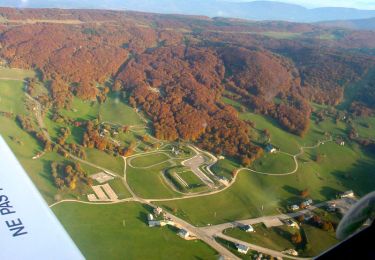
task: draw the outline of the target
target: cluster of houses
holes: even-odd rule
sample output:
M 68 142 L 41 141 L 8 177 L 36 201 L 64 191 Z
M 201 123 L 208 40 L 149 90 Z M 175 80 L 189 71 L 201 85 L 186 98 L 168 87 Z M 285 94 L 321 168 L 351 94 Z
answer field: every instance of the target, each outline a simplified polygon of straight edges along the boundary
M 180 151 L 178 147 L 174 147 L 173 145 L 172 149 L 172 153 L 176 156 L 179 156 L 181 153 L 181 149 Z
M 119 134 L 119 133 L 117 129 L 113 129 L 107 130 L 106 128 L 102 128 L 102 130 L 100 132 L 100 137 L 104 137 L 110 135 L 114 136 Z
M 153 215 L 152 213 L 148 214 L 147 218 L 149 227 L 153 227 L 169 225 L 174 226 L 175 224 L 171 219 L 167 218 L 166 213 L 159 207 L 158 207 L 153 210 Z
M 300 209 L 304 209 L 310 207 L 312 205 L 313 201 L 313 200 L 308 198 L 308 199 L 303 200 L 300 205 L 294 204 L 289 206 L 288 209 L 291 211 L 296 211 Z
M 177 226 L 174 221 L 170 218 L 168 218 L 166 213 L 160 207 L 156 207 L 155 209 L 154 207 L 153 213 L 149 213 L 147 217 L 148 225 L 150 227 L 162 227 L 168 225 L 173 226 Z M 189 231 L 179 227 L 177 235 L 186 240 L 189 240 L 196 239 L 196 237 L 192 235 Z

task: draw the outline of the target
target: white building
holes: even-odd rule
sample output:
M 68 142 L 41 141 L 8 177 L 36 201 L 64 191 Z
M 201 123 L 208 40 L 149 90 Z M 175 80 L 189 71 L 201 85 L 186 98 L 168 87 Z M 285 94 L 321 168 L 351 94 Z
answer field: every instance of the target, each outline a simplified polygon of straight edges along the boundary
M 295 204 L 293 205 L 291 205 L 290 208 L 293 212 L 294 211 L 299 210 L 299 206 Z
M 241 228 L 246 232 L 255 232 L 254 227 L 253 229 L 252 225 L 246 225 Z
M 178 235 L 182 238 L 187 239 L 190 235 L 188 231 L 184 229 L 180 229 L 178 233 Z
M 347 191 L 346 191 L 339 196 L 342 198 L 354 198 L 354 192 L 351 190 Z
M 299 227 L 297 223 L 291 219 L 287 219 L 286 221 L 285 219 L 285 224 L 291 227 L 295 227 L 298 228 Z
M 239 252 L 243 254 L 247 254 L 247 253 L 249 249 L 249 247 L 245 245 L 240 244 L 236 244 L 236 247 L 238 251 Z

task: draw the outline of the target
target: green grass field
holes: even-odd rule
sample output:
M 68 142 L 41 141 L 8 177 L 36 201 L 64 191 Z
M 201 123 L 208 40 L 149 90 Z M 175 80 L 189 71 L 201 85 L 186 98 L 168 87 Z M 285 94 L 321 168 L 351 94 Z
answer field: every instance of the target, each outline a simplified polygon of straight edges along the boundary
M 173 191 L 168 185 L 163 178 L 162 173 L 163 170 L 171 166 L 169 162 L 166 162 L 150 168 L 144 169 L 134 168 L 127 166 L 127 180 L 130 186 L 136 194 L 144 198 L 166 198 L 177 197 L 181 196 L 181 195 Z
M 154 165 L 168 161 L 170 158 L 166 154 L 162 153 L 154 153 L 156 154 L 151 154 L 141 155 L 130 159 L 128 159 L 132 161 L 130 162 L 133 167 L 138 167 L 145 168 L 150 167 Z
M 124 168 L 124 162 L 122 158 L 123 157 L 115 157 L 104 152 L 96 149 L 91 149 L 87 148 L 85 149 L 87 157 L 86 160 L 100 166 L 112 171 L 120 176 L 123 176 Z
M 363 118 L 357 118 L 354 120 L 354 124 L 356 129 L 357 130 L 360 137 L 363 138 L 374 138 L 375 126 L 375 116 L 371 116 L 373 117 Z
M 108 182 L 117 195 L 119 199 L 123 199 L 131 197 L 131 195 L 129 191 L 126 188 L 123 183 L 122 179 L 116 178 Z
M 117 124 L 122 125 L 144 125 L 144 123 L 133 109 L 125 103 L 112 95 L 107 98 L 106 103 L 100 104 L 96 102 L 88 101 L 83 101 L 78 98 L 74 97 L 71 110 L 62 110 L 61 113 L 66 116 L 76 119 L 81 120 L 91 120 L 97 118 L 100 113 L 103 122 L 108 122 Z
M 113 94 L 110 94 L 106 102 L 100 105 L 100 109 L 99 110 L 103 121 L 107 121 L 113 123 L 124 125 L 144 125 L 144 122 L 140 118 L 133 108 L 132 108 L 126 104 Z
M 62 115 L 67 116 L 76 120 L 91 120 L 96 119 L 99 113 L 99 108 L 97 103 L 89 101 L 83 101 L 76 97 L 75 98 L 74 96 L 73 101 L 71 106 L 72 108 L 71 110 L 61 109 L 61 111 L 60 111 Z
M 250 168 L 254 170 L 262 172 L 278 174 L 279 173 L 285 173 L 293 171 L 295 168 L 295 163 L 293 159 L 293 157 L 283 153 L 275 153 L 271 154 L 269 153 L 267 154 L 266 154 L 261 158 L 257 160 L 252 164 Z
M 264 182 L 263 178 L 255 175 L 243 173 L 238 176 L 238 179 L 234 185 L 228 189 L 215 195 L 211 195 L 202 197 L 157 203 L 167 209 L 173 211 L 177 210 L 177 215 L 187 220 L 195 225 L 202 226 L 209 224 L 216 224 L 229 221 L 243 219 L 259 216 L 263 214 L 277 214 L 276 208 L 278 203 L 275 200 L 276 195 L 273 187 Z M 264 205 L 264 212 L 261 211 L 261 205 Z
M 249 243 L 261 246 L 275 250 L 282 251 L 286 249 L 295 248 L 290 239 L 291 235 L 296 231 L 292 228 L 285 226 L 267 228 L 262 224 L 253 225 L 255 232 L 249 233 L 244 231 L 239 228 L 233 228 L 224 230 L 224 234 L 241 240 Z
M 21 81 L 5 80 L 0 80 L 0 111 L 11 112 L 15 114 L 27 114 L 27 112 L 24 104 L 25 100 L 25 97 L 23 89 L 25 84 Z
M 306 235 L 309 242 L 309 246 L 308 249 L 303 252 L 304 257 L 305 256 L 316 256 L 333 246 L 337 244 L 339 242 L 336 238 L 335 236 L 335 232 L 331 232 L 323 231 L 322 229 L 306 224 L 302 226 L 304 231 Z
M 147 207 L 137 203 L 125 203 L 110 205 L 89 205 L 74 203 L 64 203 L 54 207 L 53 210 L 87 259 L 193 259 L 217 259 L 217 253 L 207 245 L 200 241 L 186 241 L 176 235 L 176 231 L 169 227 L 155 228 L 148 227 L 146 223 L 147 219 L 147 215 L 151 210 Z
M 188 184 L 190 189 L 199 188 L 205 187 L 205 184 L 191 171 L 183 171 L 185 172 L 181 172 L 177 174 Z

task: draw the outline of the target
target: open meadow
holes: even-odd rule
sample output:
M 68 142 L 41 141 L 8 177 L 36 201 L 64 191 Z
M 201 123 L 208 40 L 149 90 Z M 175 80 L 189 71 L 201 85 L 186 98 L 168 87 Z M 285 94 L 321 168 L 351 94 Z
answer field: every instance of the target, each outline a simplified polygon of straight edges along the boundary
M 150 228 L 147 224 L 147 215 L 150 211 L 150 208 L 141 204 L 131 202 L 112 205 L 90 205 L 75 203 L 68 203 L 55 206 L 53 210 L 87 259 L 117 259 L 121 258 L 134 259 L 216 259 L 217 255 L 215 251 L 199 240 L 186 241 L 178 236 L 175 229 L 167 226 Z

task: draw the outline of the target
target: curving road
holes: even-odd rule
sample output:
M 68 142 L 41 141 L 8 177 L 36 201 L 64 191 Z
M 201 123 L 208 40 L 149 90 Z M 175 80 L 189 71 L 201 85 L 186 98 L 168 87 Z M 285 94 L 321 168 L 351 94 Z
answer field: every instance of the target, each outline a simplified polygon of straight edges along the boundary
M 164 199 L 148 199 L 148 200 L 138 197 L 133 191 L 127 182 L 126 177 L 127 163 L 128 165 L 127 159 L 148 154 L 157 153 L 166 151 L 154 151 L 135 155 L 127 157 L 123 157 L 124 163 L 124 172 L 122 177 L 111 171 L 93 163 L 81 159 L 71 154 L 65 150 L 71 158 L 91 166 L 102 170 L 113 176 L 121 179 L 124 185 L 131 194 L 131 198 L 129 198 L 113 202 L 91 202 L 76 200 L 64 200 L 51 204 L 50 207 L 53 207 L 61 203 L 72 203 L 95 204 L 101 205 L 121 203 L 133 201 L 143 203 L 155 208 L 156 206 L 151 202 L 159 201 L 163 201 L 183 199 L 212 195 L 223 191 L 230 187 L 234 184 L 240 171 L 245 170 L 259 174 L 283 176 L 295 173 L 299 167 L 297 158 L 303 154 L 305 149 L 309 149 L 316 148 L 324 142 L 330 141 L 330 140 L 318 142 L 316 145 L 309 147 L 301 147 L 299 154 L 292 155 L 295 163 L 295 169 L 291 172 L 279 174 L 268 173 L 256 171 L 249 168 L 242 168 L 238 169 L 231 183 L 222 189 L 202 194 L 188 195 L 180 198 Z M 173 220 L 178 227 L 188 230 L 198 238 L 213 248 L 225 259 L 240 259 L 224 247 L 215 240 L 215 237 L 219 236 L 227 240 L 237 243 L 237 242 L 248 245 L 252 249 L 269 255 L 276 256 L 287 257 L 293 259 L 302 259 L 283 254 L 280 252 L 243 242 L 226 236 L 219 232 L 223 228 L 233 226 L 233 222 L 210 227 L 200 228 L 194 226 L 170 213 L 166 212 L 167 216 Z M 51 139 L 48 133 L 45 129 L 44 122 L 41 113 L 41 106 L 39 102 L 27 94 L 25 95 L 34 102 L 36 106 L 35 115 L 39 126 L 46 138 L 51 141 Z M 193 146 L 189 146 L 199 155 L 206 154 L 212 159 L 212 163 L 206 167 L 209 172 L 214 175 L 210 169 L 210 168 L 217 160 L 217 158 L 208 152 L 202 151 Z M 255 221 L 259 221 L 262 219 L 276 217 L 274 216 L 267 216 L 256 219 L 242 221 L 245 223 L 252 223 Z M 129 166 L 133 167 L 130 163 Z

